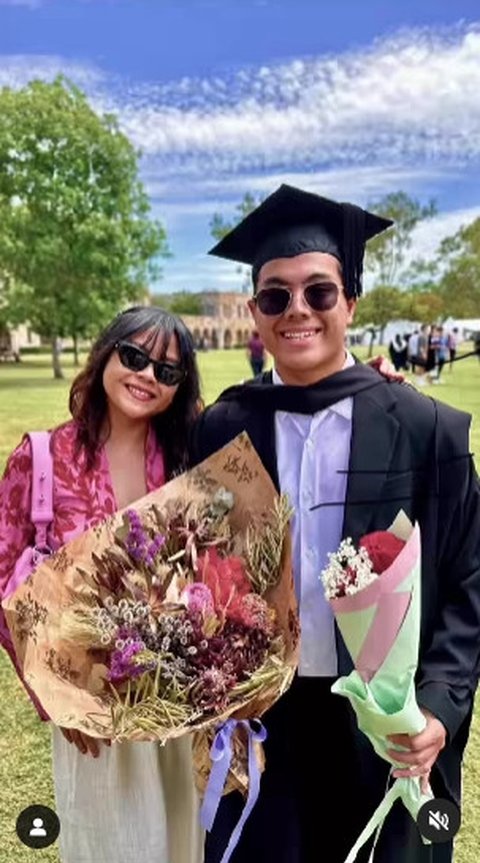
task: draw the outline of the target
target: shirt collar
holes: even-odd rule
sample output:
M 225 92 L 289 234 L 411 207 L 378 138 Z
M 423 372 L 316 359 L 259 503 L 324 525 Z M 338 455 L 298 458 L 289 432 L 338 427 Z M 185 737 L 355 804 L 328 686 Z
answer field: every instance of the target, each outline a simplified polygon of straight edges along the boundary
M 337 402 L 331 405 L 327 410 L 331 411 L 343 417 L 348 420 L 352 420 L 352 413 L 353 407 L 352 398 L 348 397 Z M 346 351 L 345 361 L 342 370 L 349 368 L 355 365 L 355 360 L 350 352 Z M 278 385 L 283 385 L 283 381 L 275 368 L 272 368 L 272 383 Z
M 346 351 L 344 364 L 342 370 L 352 367 L 355 363 L 355 359 L 350 352 Z M 278 384 L 283 385 L 283 381 L 280 376 L 275 367 L 272 370 L 272 384 Z

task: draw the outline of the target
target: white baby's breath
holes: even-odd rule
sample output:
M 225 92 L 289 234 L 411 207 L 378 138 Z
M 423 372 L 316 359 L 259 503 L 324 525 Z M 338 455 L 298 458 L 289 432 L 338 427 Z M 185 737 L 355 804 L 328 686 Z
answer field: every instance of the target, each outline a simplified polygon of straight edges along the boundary
M 320 577 L 324 587 L 326 597 L 328 600 L 356 593 L 363 589 L 378 577 L 374 571 L 369 555 L 366 549 L 362 547 L 356 549 L 350 537 L 341 542 L 337 552 L 327 554 L 329 562 L 322 572 Z

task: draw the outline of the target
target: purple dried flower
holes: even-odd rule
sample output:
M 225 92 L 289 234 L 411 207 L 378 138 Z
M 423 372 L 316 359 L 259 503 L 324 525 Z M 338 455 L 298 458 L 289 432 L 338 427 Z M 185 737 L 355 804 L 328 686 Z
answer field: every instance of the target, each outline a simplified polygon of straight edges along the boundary
M 162 534 L 157 534 L 157 536 L 153 539 L 148 548 L 148 554 L 153 558 L 156 556 L 164 544 L 165 542 L 165 538 Z
M 128 679 L 135 678 L 141 675 L 151 667 L 151 663 L 141 664 L 134 661 L 136 655 L 145 649 L 145 645 L 140 642 L 126 643 L 125 646 L 112 652 L 110 659 L 110 667 L 108 673 L 108 678 L 111 682 L 118 683 Z
M 128 509 L 126 514 L 129 524 L 129 531 L 125 540 L 125 547 L 128 554 L 135 563 L 149 567 L 154 565 L 156 557 L 165 541 L 165 537 L 158 533 L 153 540 L 143 526 L 139 514 L 134 510 Z

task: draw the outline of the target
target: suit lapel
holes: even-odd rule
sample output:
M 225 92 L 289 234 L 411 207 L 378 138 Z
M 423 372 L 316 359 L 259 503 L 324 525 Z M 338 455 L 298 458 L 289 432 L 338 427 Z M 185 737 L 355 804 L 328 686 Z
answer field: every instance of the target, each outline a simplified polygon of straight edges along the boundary
M 383 387 L 386 394 L 379 403 L 377 394 L 358 394 L 354 399 L 350 459 L 343 529 L 343 537 L 350 536 L 355 542 L 364 534 L 377 527 L 385 529 L 388 525 L 382 524 L 383 510 L 382 494 L 387 474 L 390 468 L 399 430 L 399 423 L 390 412 L 395 404 L 395 399 Z
M 252 431 L 257 442 L 256 447 L 264 465 L 276 487 L 277 491 L 280 491 L 276 449 L 275 422 L 275 413 L 270 411 L 265 411 L 264 413 L 255 417 L 255 429 Z M 261 379 L 265 385 L 272 384 L 272 373 L 270 371 L 263 373 Z

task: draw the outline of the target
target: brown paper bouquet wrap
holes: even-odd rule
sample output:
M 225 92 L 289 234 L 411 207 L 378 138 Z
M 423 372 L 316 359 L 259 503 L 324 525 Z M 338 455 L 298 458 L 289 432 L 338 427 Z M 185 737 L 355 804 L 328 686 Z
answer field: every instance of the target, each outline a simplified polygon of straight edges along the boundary
M 299 629 L 291 566 L 289 531 L 284 499 L 277 493 L 247 435 L 243 433 L 207 460 L 66 544 L 58 552 L 41 564 L 3 605 L 24 678 L 56 725 L 119 741 L 157 739 L 161 742 L 193 731 L 197 783 L 203 792 L 210 772 L 210 745 L 220 724 L 230 720 L 259 719 L 290 685 L 297 665 Z M 202 695 L 193 705 L 182 697 L 178 706 L 166 695 L 157 695 L 165 664 L 154 659 L 152 648 L 129 659 L 136 674 L 112 682 L 110 661 L 112 646 L 92 635 L 92 615 L 99 621 L 100 607 L 118 597 L 118 588 L 140 604 L 148 603 L 149 612 L 160 621 L 162 613 L 182 614 L 185 588 L 201 579 L 223 555 L 242 562 L 243 574 L 252 580 L 251 590 L 266 601 L 269 611 L 270 638 L 259 667 L 240 676 L 232 687 L 215 702 Z M 235 787 L 248 791 L 247 723 L 239 723 L 232 736 L 232 756 L 225 792 Z M 124 551 L 133 543 L 134 517 L 149 533 L 148 574 Z M 222 516 L 209 517 L 209 537 L 205 546 L 195 534 L 195 513 L 209 511 L 229 495 L 231 506 Z M 170 526 L 180 523 L 183 540 L 171 546 Z M 268 531 L 274 513 L 279 513 L 283 505 L 283 516 L 276 521 L 277 536 Z M 277 554 L 277 573 L 267 573 L 266 560 Z M 161 523 L 165 529 L 163 546 L 154 539 Z M 260 765 L 263 758 L 258 738 L 252 742 Z M 187 688 L 193 692 L 191 676 Z

